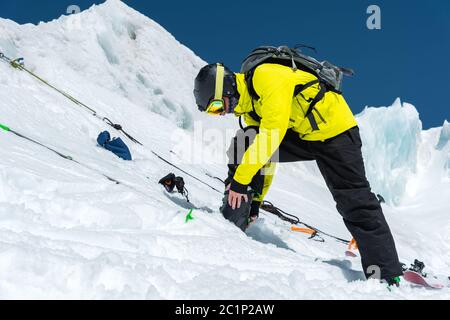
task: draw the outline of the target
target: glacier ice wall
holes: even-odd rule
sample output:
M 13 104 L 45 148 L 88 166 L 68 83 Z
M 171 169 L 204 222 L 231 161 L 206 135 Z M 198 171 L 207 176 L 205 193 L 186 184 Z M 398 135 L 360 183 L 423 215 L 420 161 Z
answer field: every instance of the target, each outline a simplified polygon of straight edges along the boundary
M 440 150 L 444 149 L 446 147 L 450 140 L 450 123 L 447 121 L 445 121 L 440 133 L 439 140 L 437 145 L 436 148 Z
M 417 153 L 421 138 L 422 123 L 419 118 L 419 115 L 415 107 L 407 103 L 402 103 L 398 98 L 391 107 L 367 108 L 357 116 L 363 142 L 363 151 L 368 179 L 374 192 L 382 195 L 389 204 L 399 204 L 401 198 L 404 193 L 409 177 L 415 173 L 417 168 Z
M 445 158 L 444 161 L 444 167 L 446 171 L 446 177 L 450 179 L 450 123 L 447 121 L 445 121 L 442 128 L 440 133 L 438 142 L 436 146 L 436 149 L 442 151 Z

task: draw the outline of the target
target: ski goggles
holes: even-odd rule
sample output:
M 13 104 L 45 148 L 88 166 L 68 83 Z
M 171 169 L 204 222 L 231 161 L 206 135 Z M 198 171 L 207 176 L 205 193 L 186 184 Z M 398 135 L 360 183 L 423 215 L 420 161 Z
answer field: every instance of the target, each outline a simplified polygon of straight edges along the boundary
M 223 65 L 217 62 L 216 74 L 215 85 L 215 93 L 214 97 L 208 105 L 205 112 L 211 115 L 219 115 L 225 111 L 225 103 L 223 99 L 223 91 L 224 81 L 225 69 Z
M 222 114 L 225 110 L 225 104 L 223 99 L 213 99 L 209 104 L 206 110 L 206 113 L 212 115 L 218 115 Z

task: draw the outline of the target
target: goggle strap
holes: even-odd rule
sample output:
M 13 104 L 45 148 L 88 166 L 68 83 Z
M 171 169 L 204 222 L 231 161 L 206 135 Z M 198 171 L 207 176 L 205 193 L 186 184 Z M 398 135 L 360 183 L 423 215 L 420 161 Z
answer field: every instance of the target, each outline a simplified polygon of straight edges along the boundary
M 217 100 L 221 100 L 223 97 L 223 93 L 224 73 L 224 66 L 218 63 L 217 66 L 216 76 L 215 89 L 215 94 L 214 99 Z

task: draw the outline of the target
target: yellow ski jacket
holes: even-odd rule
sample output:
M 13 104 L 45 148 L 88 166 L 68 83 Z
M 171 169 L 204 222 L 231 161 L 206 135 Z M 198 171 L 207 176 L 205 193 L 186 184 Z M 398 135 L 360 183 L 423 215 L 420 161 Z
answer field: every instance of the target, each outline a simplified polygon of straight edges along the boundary
M 244 74 L 236 74 L 237 88 L 240 95 L 239 101 L 234 111 L 236 116 L 243 116 L 245 123 L 249 126 L 259 126 L 259 132 L 254 141 L 244 154 L 243 158 L 234 175 L 234 182 L 242 186 L 247 186 L 258 171 L 265 166 L 273 168 L 273 165 L 268 162 L 281 143 L 288 129 L 291 129 L 299 134 L 299 139 L 311 141 L 324 141 L 340 134 L 357 125 L 355 118 L 344 98 L 341 94 L 329 91 L 325 93 L 324 98 L 317 103 L 312 112 L 317 123 L 319 130 L 313 130 L 310 121 L 305 117 L 311 101 L 316 96 L 320 89 L 319 84 L 313 85 L 294 97 L 294 90 L 297 85 L 303 85 L 318 78 L 307 72 L 300 70 L 295 71 L 288 67 L 276 64 L 262 64 L 255 69 L 252 81 L 254 89 L 260 98 L 259 100 L 252 99 L 248 91 Z M 265 195 L 270 185 L 272 176 L 267 174 L 261 201 Z M 254 110 L 261 119 L 259 123 L 248 114 Z

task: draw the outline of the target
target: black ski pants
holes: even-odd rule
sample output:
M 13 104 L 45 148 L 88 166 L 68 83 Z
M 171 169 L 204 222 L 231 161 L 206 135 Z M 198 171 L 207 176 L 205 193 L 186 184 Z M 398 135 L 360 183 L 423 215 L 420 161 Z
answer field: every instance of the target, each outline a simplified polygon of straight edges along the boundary
M 336 203 L 337 210 L 341 215 L 347 228 L 357 242 L 361 256 L 363 266 L 366 277 L 374 276 L 377 271 L 381 279 L 388 280 L 403 273 L 398 257 L 393 237 L 386 221 L 380 204 L 377 198 L 372 192 L 368 181 L 366 177 L 364 163 L 361 150 L 362 144 L 358 127 L 355 127 L 333 138 L 323 141 L 309 141 L 301 140 L 296 132 L 289 129 L 279 148 L 277 158 L 270 160 L 280 163 L 315 160 Z M 228 151 L 229 161 L 229 172 L 227 181 L 231 181 L 238 164 L 236 160 L 240 161 L 243 156 L 237 154 L 238 147 L 236 143 L 243 140 L 236 137 L 244 132 L 240 130 L 232 142 Z M 254 191 L 261 192 L 264 178 L 260 172 L 253 179 L 250 186 Z M 258 127 L 248 127 L 244 131 L 253 130 L 255 137 Z M 246 141 L 244 150 L 252 143 L 251 133 L 250 138 Z

